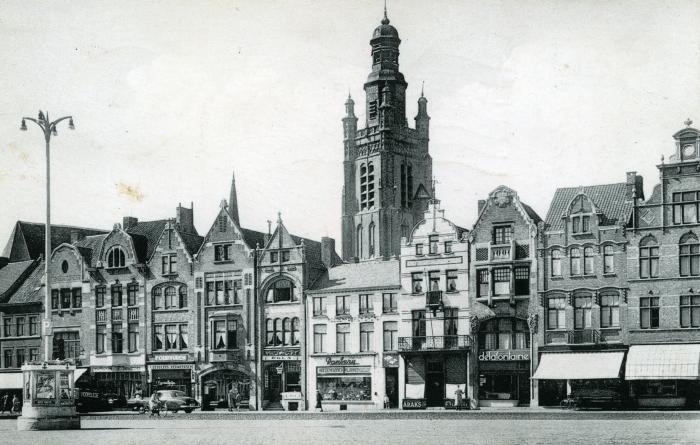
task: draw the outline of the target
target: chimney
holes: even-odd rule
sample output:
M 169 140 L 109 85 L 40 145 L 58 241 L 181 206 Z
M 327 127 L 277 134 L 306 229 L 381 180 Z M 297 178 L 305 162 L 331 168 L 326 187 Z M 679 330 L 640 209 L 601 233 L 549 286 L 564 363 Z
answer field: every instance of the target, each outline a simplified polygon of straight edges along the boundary
M 334 265 L 335 253 L 335 239 L 328 237 L 322 237 L 321 242 L 321 260 L 325 267 L 329 269 Z
M 197 233 L 194 227 L 193 218 L 193 205 L 190 209 L 183 207 L 179 203 L 176 212 L 176 223 L 181 231 L 185 233 L 195 234 Z
M 71 229 L 70 234 L 71 244 L 74 244 L 83 239 L 85 236 L 83 232 L 77 229 Z
M 486 204 L 486 200 L 478 200 L 478 213 L 480 214 L 482 210 Z
M 626 195 L 629 200 L 633 197 L 639 200 L 644 200 L 643 179 L 642 175 L 638 175 L 634 172 L 626 172 L 626 182 L 627 186 Z
M 123 225 L 122 223 L 123 230 L 127 231 L 137 225 L 138 222 L 138 218 L 129 216 L 125 216 L 124 218 L 123 216 Z

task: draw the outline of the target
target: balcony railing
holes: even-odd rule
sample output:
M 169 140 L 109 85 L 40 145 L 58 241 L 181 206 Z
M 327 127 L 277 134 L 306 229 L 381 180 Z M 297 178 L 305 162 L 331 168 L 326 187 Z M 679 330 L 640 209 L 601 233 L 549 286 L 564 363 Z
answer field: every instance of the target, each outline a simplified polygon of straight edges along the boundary
M 131 321 L 138 321 L 139 317 L 139 309 L 140 308 L 137 307 L 133 308 L 128 308 L 128 320 Z
M 467 349 L 471 348 L 473 341 L 472 337 L 468 335 L 450 335 L 446 336 L 428 336 L 406 337 L 400 337 L 398 346 L 400 351 L 424 351 L 447 350 L 452 350 Z
M 507 261 L 512 259 L 511 253 L 512 249 L 512 245 L 495 245 L 491 247 L 491 261 Z
M 122 319 L 122 309 L 120 308 L 118 309 L 112 309 L 111 312 L 111 320 L 114 321 L 121 321 Z
M 96 311 L 96 321 L 101 322 L 105 322 L 107 321 L 106 316 L 106 310 L 104 309 L 99 309 L 97 310 Z
M 583 330 L 568 331 L 568 344 L 596 344 L 600 342 L 600 335 L 599 331 L 590 329 Z

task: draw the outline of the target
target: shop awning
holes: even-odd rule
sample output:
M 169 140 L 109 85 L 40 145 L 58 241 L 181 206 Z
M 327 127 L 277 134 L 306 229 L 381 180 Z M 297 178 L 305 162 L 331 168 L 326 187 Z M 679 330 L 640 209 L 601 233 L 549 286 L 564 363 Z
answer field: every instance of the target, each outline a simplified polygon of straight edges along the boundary
M 8 372 L 6 373 L 0 373 L 0 389 L 21 389 L 23 384 L 23 378 L 21 372 Z
M 598 379 L 618 378 L 620 374 L 622 362 L 625 354 L 622 350 L 614 352 L 586 352 L 564 353 L 542 353 L 539 365 L 532 379 L 549 380 Z
M 74 372 L 74 384 L 88 369 L 86 368 L 76 368 Z
M 625 378 L 631 380 L 700 379 L 700 344 L 662 344 L 657 345 L 634 345 L 630 347 L 627 360 Z

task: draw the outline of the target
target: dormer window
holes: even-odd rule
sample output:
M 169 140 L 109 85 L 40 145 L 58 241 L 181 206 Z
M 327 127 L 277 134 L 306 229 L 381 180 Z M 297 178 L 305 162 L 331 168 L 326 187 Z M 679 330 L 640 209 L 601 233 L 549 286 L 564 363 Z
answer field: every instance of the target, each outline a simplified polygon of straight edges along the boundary
M 108 252 L 107 259 L 107 268 L 114 268 L 125 267 L 125 253 L 121 247 L 115 246 Z
M 590 233 L 591 229 L 590 225 L 591 219 L 591 213 L 593 213 L 593 208 L 589 200 L 585 195 L 581 194 L 573 200 L 570 207 L 571 230 L 572 234 Z

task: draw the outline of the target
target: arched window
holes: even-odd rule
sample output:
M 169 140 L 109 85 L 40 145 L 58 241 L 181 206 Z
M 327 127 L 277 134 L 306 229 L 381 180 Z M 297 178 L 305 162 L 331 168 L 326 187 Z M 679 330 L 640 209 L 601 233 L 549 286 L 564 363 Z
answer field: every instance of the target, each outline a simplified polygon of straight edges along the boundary
M 280 319 L 275 319 L 274 322 L 274 346 L 280 346 L 283 344 L 282 339 L 282 320 Z
M 561 251 L 558 249 L 556 249 L 551 251 L 551 275 L 554 277 L 559 277 L 562 275 L 561 264 Z
M 651 278 L 658 277 L 659 257 L 659 247 L 655 238 L 651 236 L 647 236 L 641 241 L 639 251 L 639 258 L 640 278 Z
M 299 330 L 300 330 L 299 326 L 300 322 L 298 317 L 294 317 L 292 320 L 292 345 L 298 345 L 300 340 L 299 337 Z
M 363 258 L 363 229 L 361 224 L 357 226 L 356 249 L 356 256 L 361 259 Z
M 163 301 L 162 289 L 161 287 L 157 287 L 152 290 L 153 304 L 153 309 L 163 309 L 164 306 Z
M 173 286 L 169 286 L 167 287 L 166 287 L 164 292 L 165 298 L 165 307 L 166 309 L 170 309 L 177 308 L 176 295 L 176 290 Z
M 618 327 L 620 323 L 619 316 L 619 310 L 620 300 L 618 292 L 607 292 L 600 295 L 600 325 L 602 328 L 611 327 Z
M 266 321 L 266 344 L 269 346 L 274 346 L 274 331 L 273 320 L 268 318 Z
M 282 327 L 282 331 L 283 345 L 287 346 L 291 345 L 291 336 L 292 332 L 291 327 L 291 321 L 288 317 L 283 319 Z
M 266 302 L 281 302 L 295 301 L 299 298 L 296 293 L 294 284 L 291 280 L 285 279 L 279 279 L 270 285 L 270 287 L 267 292 Z
M 373 257 L 375 254 L 375 225 L 372 221 L 369 226 L 368 231 L 369 257 Z
M 603 253 L 604 273 L 609 274 L 614 273 L 614 247 L 608 244 L 603 247 Z
M 107 258 L 107 267 L 112 268 L 125 267 L 125 254 L 122 248 L 118 246 L 114 246 L 108 253 Z
M 181 308 L 185 308 L 188 306 L 187 301 L 187 287 L 185 286 L 181 286 L 178 291 L 179 295 L 179 307 Z
M 590 275 L 594 273 L 594 266 L 593 247 L 585 247 L 583 252 L 584 260 L 584 275 Z
M 680 239 L 679 248 L 679 260 L 680 276 L 696 276 L 700 275 L 700 244 L 696 236 L 689 232 Z
M 579 248 L 572 248 L 570 251 L 570 275 L 581 275 L 581 257 L 580 259 L 581 254 Z

